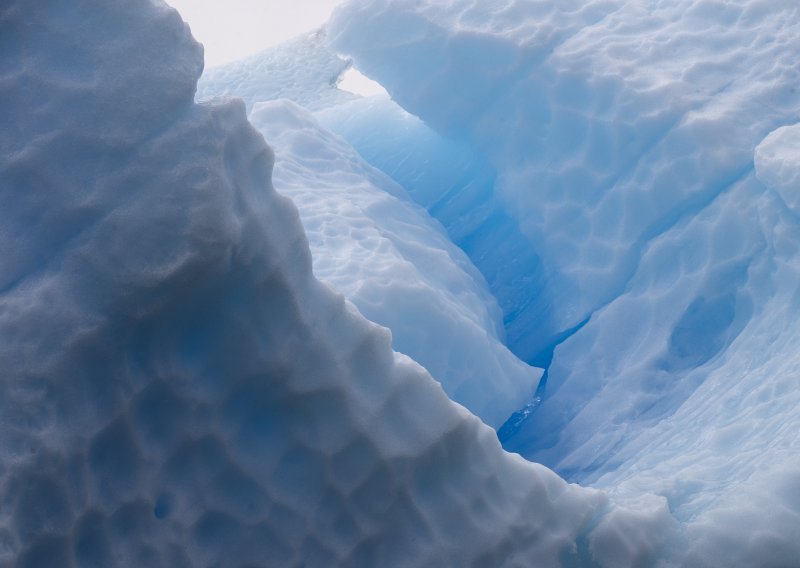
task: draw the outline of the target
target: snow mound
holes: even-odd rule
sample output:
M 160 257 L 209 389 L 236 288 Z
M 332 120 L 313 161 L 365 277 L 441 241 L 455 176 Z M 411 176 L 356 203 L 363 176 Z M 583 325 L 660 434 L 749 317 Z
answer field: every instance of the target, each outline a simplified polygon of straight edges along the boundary
M 0 9 L 0 37 L 6 53 L 0 68 L 0 101 L 9 112 L 0 139 L 0 249 L 3 253 L 0 294 L 0 564 L 18 566 L 377 566 L 554 564 L 615 546 L 613 537 L 587 540 L 593 517 L 608 511 L 603 493 L 567 484 L 550 471 L 502 451 L 492 430 L 448 398 L 422 367 L 392 351 L 387 330 L 370 323 L 312 275 L 309 248 L 295 207 L 271 188 L 272 153 L 246 119 L 242 102 L 194 105 L 194 82 L 201 71 L 201 51 L 176 13 L 160 2 L 89 0 L 72 6 L 19 1 Z M 649 548 L 655 537 L 646 535 L 637 548 Z
M 450 398 L 464 405 L 493 427 L 498 427 L 533 394 L 542 372 L 518 360 L 501 342 L 504 335 L 499 309 L 480 275 L 461 250 L 452 244 L 439 226 L 390 179 L 371 167 L 342 139 L 321 127 L 311 113 L 286 100 L 257 104 L 249 119 L 271 144 L 277 156 L 272 181 L 279 192 L 291 198 L 297 206 L 310 243 L 315 275 L 351 300 L 368 319 L 391 329 L 394 349 L 411 356 L 439 380 Z

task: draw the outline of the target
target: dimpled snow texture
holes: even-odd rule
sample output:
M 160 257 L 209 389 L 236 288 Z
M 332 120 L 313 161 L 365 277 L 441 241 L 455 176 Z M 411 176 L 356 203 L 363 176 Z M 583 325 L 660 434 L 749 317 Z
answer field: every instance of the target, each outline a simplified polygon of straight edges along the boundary
M 602 488 L 640 512 L 660 506 L 643 493 L 661 495 L 683 527 L 663 562 L 707 566 L 792 566 L 800 555 L 800 447 L 798 323 L 800 273 L 796 125 L 800 111 L 800 6 L 795 2 L 753 0 L 618 1 L 427 1 L 353 0 L 335 15 L 327 31 L 335 47 L 352 58 L 360 70 L 383 84 L 395 100 L 436 129 L 468 145 L 498 171 L 494 198 L 506 208 L 544 263 L 544 294 L 531 300 L 548 304 L 552 317 L 542 321 L 555 348 L 542 402 L 505 445 L 569 477 Z M 532 320 L 520 327 L 509 321 L 509 346 L 524 356 L 536 354 L 544 337 L 531 323 L 548 311 L 531 306 Z M 628 511 L 609 515 L 593 533 L 607 536 L 627 525 L 620 539 L 648 526 Z M 617 548 L 604 557 L 611 566 L 639 560 Z M 370 131 L 383 133 L 379 122 L 366 119 L 357 137 L 368 140 Z M 511 236 L 502 246 L 519 246 Z M 482 268 L 493 290 L 500 289 Z
M 394 182 L 370 166 L 340 138 L 321 127 L 309 112 L 287 100 L 257 104 L 249 118 L 277 153 L 273 179 L 276 190 L 294 200 L 310 243 L 315 275 L 351 300 L 368 319 L 391 329 L 394 348 L 412 357 L 440 381 L 448 395 L 496 428 L 527 401 L 538 383 L 542 372 L 523 363 L 500 342 L 503 332 L 499 309 L 480 275 L 461 250 L 451 243 L 440 226 L 406 196 Z
M 496 428 L 531 397 L 542 374 L 512 356 L 504 346 L 505 332 L 496 300 L 488 291 L 483 277 L 422 210 L 413 206 L 403 188 L 375 171 L 344 142 L 318 126 L 313 117 L 286 102 L 262 106 L 250 116 L 272 146 L 277 145 L 282 159 L 274 172 L 277 190 L 295 200 L 309 236 L 316 275 L 347 296 L 370 320 L 391 328 L 394 347 L 425 366 L 441 383 L 450 397 L 465 406 Z M 338 91 L 333 80 L 319 81 L 343 71 L 348 64 L 328 50 L 321 31 L 299 37 L 248 58 L 213 69 L 201 78 L 197 100 L 229 95 L 241 96 L 251 109 L 263 102 L 285 99 L 314 110 L 316 117 L 347 137 L 367 159 L 385 156 L 395 147 L 399 154 L 375 165 L 413 192 L 413 198 L 450 226 L 449 234 L 462 247 L 476 231 L 472 217 L 440 196 L 450 188 L 457 203 L 491 187 L 494 177 L 490 168 L 467 149 L 445 140 L 386 97 L 364 98 Z M 474 259 L 491 258 L 491 266 L 498 266 L 491 238 L 476 240 L 464 250 Z M 370 114 L 378 114 L 385 136 L 360 140 L 358 136 Z M 520 299 L 508 286 L 517 282 L 506 277 L 503 298 Z M 512 272 L 519 265 L 518 258 L 507 258 L 501 269 Z M 356 126 L 355 134 L 348 129 L 349 117 Z M 402 160 L 402 168 L 387 169 Z M 472 206 L 480 212 L 482 205 L 473 201 Z M 436 164 L 431 164 L 429 156 L 437 156 Z M 465 180 L 478 191 L 464 187 Z
M 442 133 L 467 141 L 499 170 L 494 195 L 515 219 L 528 242 L 544 261 L 543 289 L 530 289 L 542 298 L 507 316 L 509 345 L 528 360 L 561 333 L 580 324 L 592 313 L 625 290 L 649 241 L 707 203 L 751 168 L 753 147 L 768 133 L 798 116 L 797 69 L 798 6 L 795 2 L 683 0 L 677 2 L 553 0 L 421 1 L 357 0 L 335 13 L 328 32 L 335 48 L 352 57 L 360 70 L 384 85 L 396 101 Z M 506 247 L 520 247 L 513 238 Z
M 27 568 L 50 566 L 492 566 L 555 565 L 561 558 L 621 547 L 617 532 L 606 530 L 600 544 L 579 536 L 606 501 L 601 492 L 567 484 L 550 471 L 502 452 L 493 431 L 448 398 L 420 366 L 391 350 L 387 331 L 363 319 L 339 296 L 313 278 L 309 250 L 295 207 L 271 188 L 272 153 L 246 120 L 243 103 L 193 104 L 194 85 L 202 67 L 201 50 L 175 12 L 155 0 L 47 2 L 20 0 L 0 7 L 0 99 L 6 120 L 0 134 L 0 279 L 0 565 Z M 646 537 L 640 545 L 649 550 L 654 539 Z
M 312 110 L 346 102 L 358 98 L 354 94 L 334 88 L 337 82 L 350 65 L 348 61 L 339 57 L 328 48 L 323 30 L 312 33 L 301 35 L 280 45 L 237 61 L 206 70 L 198 83 L 196 99 L 201 100 L 223 95 L 232 95 L 244 99 L 249 112 L 256 102 L 286 98 Z
M 756 148 L 755 159 L 756 174 L 765 185 L 775 190 L 785 202 L 796 214 L 800 214 L 800 124 L 782 127 L 769 134 L 761 144 Z
M 492 196 L 496 173 L 485 157 L 471 150 L 468 144 L 441 136 L 419 119 L 405 111 L 385 95 L 360 98 L 316 111 L 316 115 L 323 124 L 342 136 L 368 161 L 403 186 L 411 197 L 443 225 L 452 241 L 466 253 L 473 264 L 484 276 L 502 312 L 508 338 L 512 349 L 522 329 L 527 341 L 534 341 L 534 337 L 545 337 L 552 327 L 548 324 L 550 304 L 545 299 L 548 291 L 540 257 L 521 233 L 518 224 Z M 549 352 L 530 358 L 532 364 L 547 364 Z
M 324 30 L 301 36 L 238 62 L 226 64 L 205 73 L 198 87 L 198 100 L 227 95 L 242 97 L 251 109 L 255 102 L 286 98 L 313 111 L 322 124 L 343 137 L 372 165 L 388 175 L 404 188 L 413 199 L 444 225 L 451 240 L 463 250 L 488 281 L 491 290 L 500 306 L 511 343 L 524 332 L 526 341 L 543 345 L 549 338 L 550 304 L 543 299 L 548 292 L 539 257 L 520 231 L 518 224 L 493 197 L 495 170 L 484 157 L 471 150 L 468 144 L 443 137 L 385 96 L 360 97 L 338 90 L 335 85 L 350 63 L 332 52 L 326 44 Z M 542 357 L 532 357 L 530 363 L 539 364 L 547 361 L 547 353 Z

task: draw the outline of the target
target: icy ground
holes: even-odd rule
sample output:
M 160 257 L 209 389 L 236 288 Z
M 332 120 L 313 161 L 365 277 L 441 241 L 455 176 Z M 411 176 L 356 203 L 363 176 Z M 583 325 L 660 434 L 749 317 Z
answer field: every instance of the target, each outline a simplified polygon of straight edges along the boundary
M 203 76 L 201 50 L 178 15 L 159 0 L 88 0 L 75 4 L 11 0 L 0 6 L 0 493 L 0 566 L 276 566 L 799 566 L 800 552 L 800 105 L 800 4 L 775 0 L 417 0 L 351 0 L 324 29 Z M 335 88 L 350 64 L 382 83 L 391 96 L 359 97 Z

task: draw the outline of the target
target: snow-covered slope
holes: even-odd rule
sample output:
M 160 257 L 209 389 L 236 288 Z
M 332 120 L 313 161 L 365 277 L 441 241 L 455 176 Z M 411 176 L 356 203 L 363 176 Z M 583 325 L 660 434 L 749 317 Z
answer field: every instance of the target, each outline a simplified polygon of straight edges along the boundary
M 0 250 L 3 256 L 0 313 L 0 565 L 27 568 L 50 566 L 494 566 L 547 565 L 619 548 L 618 533 L 593 529 L 592 518 L 609 510 L 603 493 L 566 483 L 549 470 L 502 451 L 492 430 L 448 398 L 422 367 L 392 351 L 387 330 L 370 323 L 312 275 L 309 248 L 295 207 L 271 187 L 272 153 L 248 122 L 241 101 L 194 105 L 194 85 L 201 68 L 201 51 L 176 13 L 160 2 L 91 0 L 72 5 L 19 1 L 0 8 L 0 36 L 4 52 L 0 74 L 0 101 L 7 112 L 0 138 Z M 658 541 L 646 534 L 641 547 Z

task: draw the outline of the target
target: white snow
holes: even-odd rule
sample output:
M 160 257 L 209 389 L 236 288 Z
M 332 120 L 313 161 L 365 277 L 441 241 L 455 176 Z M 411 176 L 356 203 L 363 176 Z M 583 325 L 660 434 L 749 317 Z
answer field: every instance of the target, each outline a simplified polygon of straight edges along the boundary
M 213 97 L 231 94 L 244 100 L 250 111 L 256 102 L 286 98 L 312 110 L 355 99 L 355 94 L 334 88 L 342 75 L 350 66 L 349 62 L 329 50 L 323 30 L 302 35 L 277 46 L 235 62 L 207 70 L 198 83 L 197 99 L 202 101 Z

